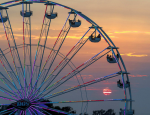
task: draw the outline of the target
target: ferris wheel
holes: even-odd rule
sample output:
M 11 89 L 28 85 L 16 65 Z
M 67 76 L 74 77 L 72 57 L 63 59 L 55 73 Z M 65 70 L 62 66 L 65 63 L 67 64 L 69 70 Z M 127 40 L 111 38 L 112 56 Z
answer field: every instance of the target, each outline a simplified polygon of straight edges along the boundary
M 73 113 L 69 113 L 55 108 L 47 107 L 46 104 L 56 104 L 60 105 L 64 103 L 67 105 L 72 104 L 79 104 L 81 109 L 82 113 L 86 112 L 89 103 L 99 102 L 104 101 L 117 101 L 124 102 L 125 104 L 124 108 L 120 109 L 120 115 L 133 115 L 135 110 L 132 110 L 132 99 L 131 92 L 130 83 L 127 70 L 118 49 L 109 37 L 102 28 L 98 26 L 95 22 L 80 12 L 67 6 L 57 3 L 51 1 L 43 0 L 15 0 L 7 2 L 0 4 L 0 21 L 1 25 L 4 29 L 5 35 L 7 42 L 8 47 L 4 49 L 0 46 L 0 60 L 1 64 L 0 69 L 0 92 L 0 99 L 7 100 L 0 104 L 1 105 L 10 105 L 12 106 L 8 109 L 0 111 L 0 115 L 7 114 L 11 115 L 13 114 L 24 115 L 29 114 L 33 115 L 48 114 L 45 110 L 55 111 L 59 113 L 68 114 L 75 114 Z M 113 79 L 118 76 L 120 78 L 117 82 L 118 88 L 121 88 L 124 95 L 124 99 L 101 99 L 97 100 L 88 98 L 86 87 L 99 82 L 106 81 L 109 79 Z M 107 64 L 113 65 L 117 65 L 118 72 L 117 70 L 110 74 L 107 74 L 107 70 L 105 76 L 99 75 L 98 78 L 85 82 L 82 77 L 81 72 L 102 58 L 104 58 L 107 62 Z M 37 43 L 32 43 L 31 24 L 31 19 L 34 12 L 35 11 L 31 11 L 33 3 L 40 3 L 41 6 L 45 4 L 45 11 L 42 25 Z M 54 12 L 57 6 L 63 7 L 68 10 L 68 15 L 66 18 L 61 30 L 53 43 L 52 47 L 47 47 L 48 40 L 50 27 L 53 21 L 59 17 L 59 12 Z M 88 41 L 94 44 L 101 44 L 102 41 L 105 41 L 106 46 L 95 55 L 91 58 L 77 66 L 73 62 L 73 61 L 78 53 Z M 91 25 L 75 45 L 66 53 L 61 53 L 61 50 L 71 29 L 78 28 L 82 25 L 82 21 L 78 18 L 82 18 L 86 22 Z M 7 10 L 11 10 L 12 7 L 16 7 L 21 5 L 22 9 L 19 13 L 23 20 L 22 36 L 22 44 L 17 44 L 17 40 L 14 35 L 13 28 L 11 24 Z M 70 81 L 75 76 L 77 85 L 71 86 L 67 85 Z M 71 95 L 74 91 L 78 91 L 80 94 L 80 99 L 77 95 L 76 98 Z M 50 102 L 43 101 L 50 99 Z M 64 72 L 66 75 L 62 76 Z M 72 100 L 67 100 L 67 98 Z M 70 95 L 68 98 L 67 95 Z M 42 39 L 44 42 L 42 43 Z

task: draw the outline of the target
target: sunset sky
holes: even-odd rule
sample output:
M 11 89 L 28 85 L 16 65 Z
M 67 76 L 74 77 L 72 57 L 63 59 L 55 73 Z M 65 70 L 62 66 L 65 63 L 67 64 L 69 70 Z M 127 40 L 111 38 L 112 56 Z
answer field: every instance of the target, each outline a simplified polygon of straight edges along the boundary
M 101 27 L 106 32 L 117 47 L 119 47 L 119 51 L 121 55 L 126 66 L 127 70 L 130 74 L 129 75 L 131 86 L 133 102 L 133 108 L 135 111 L 135 115 L 149 115 L 150 113 L 149 109 L 150 101 L 149 97 L 150 93 L 149 88 L 150 90 L 150 70 L 150 30 L 150 0 L 55 0 L 53 1 L 67 6 L 77 10 L 81 12 L 91 19 Z M 106 81 L 95 84 L 87 87 L 88 97 L 89 100 L 104 99 L 111 99 L 124 98 L 123 91 L 117 87 L 117 82 L 119 78 L 110 79 Z M 119 71 L 117 64 L 110 64 L 106 61 L 106 57 L 101 59 L 103 60 L 99 60 L 81 72 L 83 78 L 85 82 L 107 75 Z M 104 49 L 107 45 L 103 39 L 98 43 L 92 43 L 88 41 L 73 59 L 72 61 L 77 67 L 98 53 Z M 51 48 L 53 45 L 68 15 L 69 10 L 56 6 L 54 12 L 58 12 L 58 16 L 56 19 L 52 20 L 46 46 Z M 80 19 L 82 23 L 80 28 L 71 28 L 71 29 L 60 51 L 62 53 L 66 55 L 70 50 L 83 35 L 88 29 L 91 25 L 85 20 L 78 16 L 77 15 L 77 19 Z M 32 43 L 37 45 L 39 37 L 43 19 L 45 10 L 45 4 L 34 4 L 30 6 L 33 12 L 33 16 L 31 17 L 32 27 Z M 23 43 L 22 38 L 22 17 L 20 16 L 20 12 L 22 7 L 20 4 L 19 6 L 11 7 L 8 11 L 9 16 L 12 27 L 16 41 L 18 45 Z M 125 107 L 123 102 L 99 102 L 97 103 L 89 103 L 88 114 L 92 115 L 92 110 L 105 109 L 113 108 L 118 114 L 119 109 Z M 0 48 L 3 50 L 8 47 L 7 42 L 2 24 L 0 24 Z M 76 79 L 77 78 L 73 78 L 65 84 L 63 89 L 71 87 L 78 84 Z M 62 97 L 61 99 L 56 98 L 55 100 L 66 101 L 81 100 L 81 98 L 71 98 L 72 94 L 68 94 L 67 98 Z M 109 87 L 113 92 L 108 96 L 103 95 L 103 89 Z M 80 110 L 80 107 L 70 104 L 76 110 Z M 33 49 L 32 57 L 34 57 L 36 49 L 36 45 Z M 78 97 L 80 95 L 80 91 L 72 93 Z M 63 71 L 62 75 L 66 75 L 69 71 Z M 40 44 L 44 44 L 44 38 L 43 38 Z M 49 52 L 46 51 L 47 55 L 43 58 L 46 59 Z M 0 0 L 1 4 L 7 0 Z M 53 65 L 53 66 L 57 66 L 57 63 Z M 86 37 L 88 37 L 89 33 Z M 1 64 L 0 68 L 2 68 Z

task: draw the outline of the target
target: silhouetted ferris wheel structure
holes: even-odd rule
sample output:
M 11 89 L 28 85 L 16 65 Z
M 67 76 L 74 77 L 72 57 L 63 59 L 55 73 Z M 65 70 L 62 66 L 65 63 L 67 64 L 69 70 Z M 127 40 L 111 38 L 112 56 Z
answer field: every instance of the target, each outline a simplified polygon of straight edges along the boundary
M 112 101 L 125 101 L 125 107 L 120 112 L 121 115 L 132 115 L 135 113 L 132 109 L 132 98 L 131 93 L 130 84 L 127 71 L 118 49 L 106 33 L 96 23 L 86 16 L 80 12 L 76 10 L 66 6 L 51 1 L 43 0 L 14 0 L 0 4 L 0 22 L 4 29 L 8 45 L 7 49 L 0 48 L 0 60 L 2 67 L 6 71 L 0 70 L 0 77 L 1 82 L 0 89 L 0 98 L 5 100 L 9 100 L 12 107 L 6 110 L 0 112 L 1 115 L 9 113 L 9 115 L 16 113 L 16 114 L 23 115 L 28 113 L 33 114 L 44 114 L 45 110 L 50 110 L 66 114 L 72 114 L 63 111 L 48 107 L 42 106 L 42 104 L 55 103 L 61 104 L 62 103 L 85 103 L 89 102 Z M 71 92 L 96 83 L 99 82 L 116 77 L 117 76 L 121 76 L 122 81 L 119 80 L 117 83 L 118 87 L 123 89 L 124 93 L 124 99 L 115 99 L 97 100 L 93 100 L 67 101 L 60 99 L 63 101 L 53 102 L 43 102 L 40 100 L 48 99 L 52 99 L 61 95 L 71 93 Z M 55 93 L 50 93 L 55 90 L 63 85 L 73 77 L 80 74 L 80 72 L 104 56 L 106 56 L 108 63 L 114 63 L 118 64 L 119 71 L 113 73 L 88 82 L 79 83 L 79 85 L 62 90 Z M 101 37 L 105 40 L 108 46 L 101 51 L 90 59 L 77 67 L 71 61 L 78 52 L 84 45 L 89 39 L 92 43 L 97 43 L 101 41 Z M 69 10 L 68 16 L 52 48 L 47 47 L 46 45 L 49 29 L 51 24 L 51 20 L 54 20 L 58 14 L 54 12 L 55 5 L 63 7 Z M 37 44 L 31 44 L 31 17 L 33 13 L 31 10 L 31 5 L 34 3 L 40 3 L 46 6 L 43 22 L 39 39 Z M 78 20 L 78 16 L 82 17 L 85 20 L 91 24 L 91 26 L 87 31 L 81 38 L 72 48 L 67 54 L 68 55 L 63 55 L 60 50 L 70 30 L 70 29 L 79 27 L 81 24 L 81 20 Z M 11 24 L 7 10 L 18 5 L 22 5 L 22 10 L 19 12 L 23 19 L 23 44 L 19 45 L 16 42 Z M 60 79 L 55 81 L 58 76 L 64 69 L 68 65 L 73 70 L 64 76 Z M 61 57 L 61 60 L 57 66 L 53 69 L 52 68 L 57 57 Z M 49 54 L 44 62 L 45 51 L 48 50 Z M 35 58 L 32 55 L 32 50 L 36 46 Z M 44 38 L 44 45 L 40 44 L 41 38 Z M 85 37 L 90 30 L 92 33 L 89 37 Z M 110 51 L 113 55 L 107 55 Z M 129 96 L 127 99 L 127 88 Z M 74 18 L 72 19 L 70 18 L 71 14 Z M 0 104 L 3 105 L 10 105 L 8 104 Z M 23 56 L 21 55 L 23 51 Z

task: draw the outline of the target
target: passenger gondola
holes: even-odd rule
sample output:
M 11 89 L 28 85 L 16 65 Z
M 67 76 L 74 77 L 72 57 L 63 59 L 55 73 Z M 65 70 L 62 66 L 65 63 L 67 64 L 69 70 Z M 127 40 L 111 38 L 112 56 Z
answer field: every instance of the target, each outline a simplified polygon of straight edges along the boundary
M 118 82 L 117 80 L 117 85 L 119 88 L 123 88 L 123 83 L 121 83 L 120 79 Z M 130 86 L 130 82 L 126 81 L 125 86 L 125 88 L 128 88 Z
M 20 11 L 20 15 L 26 17 L 28 17 L 32 16 L 32 11 L 23 11 L 25 12 Z
M 49 19 L 55 19 L 57 17 L 57 13 L 46 13 L 45 16 Z
M 100 33 L 98 36 L 92 36 L 94 35 L 89 36 L 89 40 L 92 42 L 99 42 L 101 39 Z
M 107 55 L 107 60 L 109 63 L 117 63 L 117 61 L 119 60 L 119 54 L 116 55 L 116 59 L 115 58 L 113 55 Z M 116 60 L 118 60 L 116 61 Z
M 7 8 L 8 10 L 8 8 L 0 6 L 0 11 L 1 15 L 0 18 L 0 22 L 1 22 L 5 23 L 8 19 L 8 17 L 3 15 L 3 13 Z M 2 16 L 2 20 L 1 18 Z
M 69 18 L 69 23 L 71 27 L 79 27 L 81 24 L 81 20 L 75 21 L 77 20 L 70 20 Z

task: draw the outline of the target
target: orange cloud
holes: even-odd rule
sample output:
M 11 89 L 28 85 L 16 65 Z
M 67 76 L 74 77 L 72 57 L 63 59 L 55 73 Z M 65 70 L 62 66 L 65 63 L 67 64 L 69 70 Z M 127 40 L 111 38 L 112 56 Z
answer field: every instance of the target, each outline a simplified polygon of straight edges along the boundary
M 139 33 L 146 34 L 150 34 L 150 32 L 137 31 L 115 31 L 114 33 L 120 34 L 125 33 Z
M 150 32 L 145 32 L 146 34 L 150 34 Z
M 112 38 L 117 38 L 119 37 L 111 36 L 109 37 Z
M 141 33 L 138 31 L 115 31 L 117 32 L 113 32 L 116 33 Z
M 133 53 L 129 53 L 127 54 L 119 54 L 121 55 L 125 55 L 131 57 L 145 57 L 149 55 L 143 55 L 145 54 L 139 55 L 133 55 Z M 134 51 L 134 53 L 135 53 L 135 52 Z
M 82 36 L 68 36 L 65 38 L 77 39 L 81 39 Z M 32 39 L 39 39 L 39 36 L 33 35 L 32 34 Z M 57 37 L 58 36 L 51 37 L 53 36 L 49 36 L 46 38 L 51 39 L 56 39 Z M 20 34 L 14 34 L 14 36 L 22 37 L 24 35 Z M 89 37 L 85 37 L 83 38 L 87 38 Z M 44 38 L 46 37 L 41 37 Z
M 31 39 L 39 39 L 39 36 L 34 35 L 30 36 L 33 38 Z M 20 34 L 14 34 L 16 40 L 16 35 L 18 37 L 22 37 L 24 35 Z M 28 36 L 28 35 L 27 34 L 27 36 Z M 43 36 L 43 38 L 44 38 L 44 37 Z
M 24 29 L 22 28 L 13 28 L 13 31 L 22 31 Z M 41 28 L 37 27 L 35 27 L 31 29 L 31 31 L 34 30 L 41 30 Z M 55 29 L 50 29 L 53 30 Z
M 1 34 L 0 36 L 0 40 L 5 40 L 5 34 Z
M 65 38 L 77 39 L 81 39 L 82 36 L 68 36 Z M 83 38 L 87 38 L 89 37 L 85 37 Z
M 131 77 L 147 77 L 149 75 L 128 75 Z
M 82 36 L 68 36 L 65 38 L 74 39 L 81 39 Z M 54 37 L 51 36 L 46 37 L 49 39 L 57 39 L 57 36 L 52 36 Z M 39 36 L 33 35 L 32 34 L 32 39 L 39 39 Z M 18 37 L 22 37 L 24 35 L 20 34 L 14 34 L 16 40 L 16 35 Z M 1 35 L 0 36 L 0 40 L 4 40 L 5 34 Z M 43 40 L 45 37 L 42 37 Z M 83 38 L 87 38 L 89 37 L 85 37 Z

